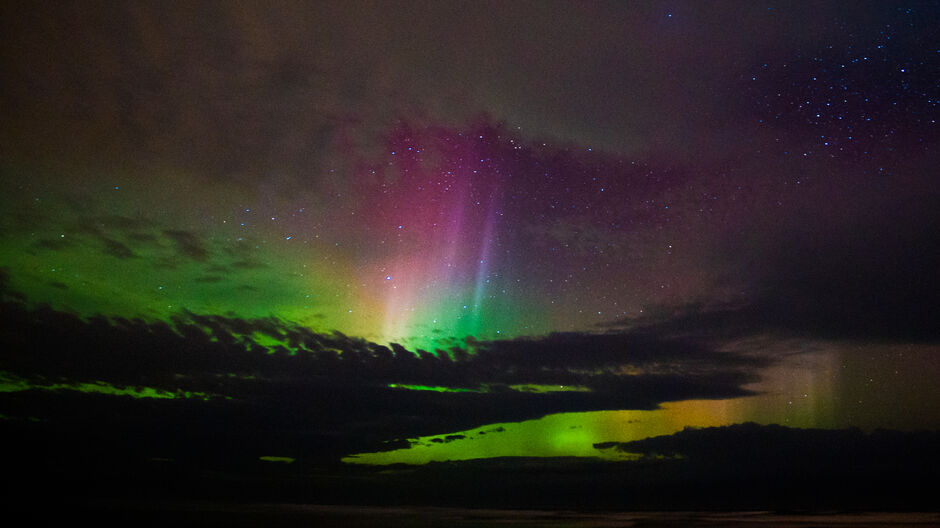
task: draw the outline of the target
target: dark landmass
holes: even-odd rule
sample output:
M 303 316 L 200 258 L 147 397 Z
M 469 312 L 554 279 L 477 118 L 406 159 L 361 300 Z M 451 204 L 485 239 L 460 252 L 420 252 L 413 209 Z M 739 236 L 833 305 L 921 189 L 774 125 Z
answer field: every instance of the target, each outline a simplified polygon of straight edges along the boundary
M 132 438 L 113 439 L 86 432 L 54 437 L 45 433 L 43 424 L 4 422 L 0 430 L 7 444 L 4 463 L 10 480 L 18 483 L 18 503 L 68 503 L 70 508 L 83 508 L 105 499 L 111 504 L 149 504 L 153 501 L 208 501 L 212 503 L 274 503 L 366 505 L 390 507 L 417 506 L 595 511 L 676 510 L 875 511 L 936 511 L 934 484 L 940 476 L 940 432 L 843 431 L 803 430 L 751 424 L 709 429 L 691 429 L 669 436 L 602 447 L 642 453 L 640 460 L 614 463 L 592 458 L 501 458 L 428 464 L 423 466 L 354 466 L 299 459 L 289 464 L 250 460 L 238 444 L 217 439 L 221 446 L 217 456 L 202 456 L 199 441 L 187 437 L 190 456 L 176 459 L 145 458 Z
M 747 528 L 799 528 L 824 527 L 867 528 L 921 528 L 940 525 L 940 514 L 933 512 L 845 512 L 801 513 L 761 511 L 647 511 L 625 512 L 601 511 L 480 509 L 427 507 L 389 507 L 258 503 L 248 504 L 175 501 L 156 501 L 127 503 L 101 502 L 78 513 L 91 515 L 99 526 L 103 524 L 145 526 L 255 527 L 327 527 L 386 528 L 391 526 L 407 528 L 417 527 L 478 528 L 504 527 L 549 528 L 694 528 L 698 527 Z

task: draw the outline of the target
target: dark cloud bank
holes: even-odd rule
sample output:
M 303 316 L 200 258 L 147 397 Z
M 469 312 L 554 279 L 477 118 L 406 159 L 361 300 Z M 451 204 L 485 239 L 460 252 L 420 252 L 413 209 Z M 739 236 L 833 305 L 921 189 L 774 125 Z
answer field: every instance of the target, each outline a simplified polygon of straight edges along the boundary
M 746 246 L 761 236 L 755 233 L 741 236 L 727 243 L 724 249 L 727 254 L 746 260 L 758 254 L 748 275 L 755 277 L 749 292 L 730 302 L 695 303 L 649 311 L 651 315 L 624 323 L 616 322 L 606 324 L 606 328 L 645 327 L 656 334 L 709 336 L 718 339 L 764 334 L 798 338 L 886 343 L 940 343 L 940 267 L 940 211 L 934 205 L 940 196 L 932 191 L 923 196 L 898 201 L 896 208 L 875 210 L 866 218 L 855 218 L 847 225 L 826 225 L 824 230 L 814 223 L 799 227 L 788 225 L 779 240 L 756 253 Z

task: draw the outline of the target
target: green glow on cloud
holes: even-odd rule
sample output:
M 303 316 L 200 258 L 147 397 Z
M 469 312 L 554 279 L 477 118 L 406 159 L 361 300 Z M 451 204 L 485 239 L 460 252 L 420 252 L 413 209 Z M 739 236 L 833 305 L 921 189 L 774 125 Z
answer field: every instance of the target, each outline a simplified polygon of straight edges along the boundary
M 288 464 L 292 463 L 296 460 L 294 458 L 281 456 L 260 456 L 259 460 L 267 462 L 279 463 L 283 463 Z
M 552 385 L 530 384 L 524 384 L 520 385 L 510 385 L 509 388 L 518 392 L 539 393 L 562 392 L 591 392 L 591 389 L 587 387 L 575 385 Z
M 4 373 L 0 373 L 0 393 L 11 392 L 19 392 L 32 390 L 53 391 L 69 390 L 87 394 L 102 394 L 114 396 L 128 396 L 134 398 L 173 399 L 188 399 L 195 398 L 205 400 L 221 397 L 206 393 L 180 390 L 170 391 L 149 387 L 129 386 L 120 388 L 102 381 L 86 382 L 51 383 L 47 384 L 35 383 Z
M 485 391 L 463 388 L 456 388 L 437 386 L 427 386 L 421 385 L 401 384 L 393 383 L 388 385 L 388 388 L 420 391 L 447 392 L 455 393 L 460 392 L 483 392 Z
M 466 393 L 470 392 L 475 393 L 486 393 L 492 390 L 491 386 L 484 384 L 477 389 L 457 387 L 429 386 L 421 385 L 392 383 L 388 385 L 388 388 L 421 391 L 446 392 L 457 393 L 461 392 Z M 555 385 L 523 384 L 507 386 L 508 388 L 516 392 L 537 393 L 560 392 L 590 392 L 589 387 L 577 386 Z

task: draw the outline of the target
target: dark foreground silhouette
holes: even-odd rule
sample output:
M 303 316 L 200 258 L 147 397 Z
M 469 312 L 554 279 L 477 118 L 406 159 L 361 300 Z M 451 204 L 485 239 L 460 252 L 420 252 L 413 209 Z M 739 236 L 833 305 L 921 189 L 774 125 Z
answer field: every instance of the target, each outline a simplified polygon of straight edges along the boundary
M 287 465 L 239 456 L 239 446 L 214 439 L 231 458 L 194 456 L 206 447 L 189 438 L 192 456 L 175 460 L 142 458 L 132 445 L 120 445 L 130 439 L 79 431 L 53 440 L 34 424 L 4 423 L 0 430 L 9 447 L 5 452 L 8 479 L 19 484 L 15 504 L 57 504 L 64 508 L 174 510 L 158 506 L 191 501 L 225 504 L 274 503 L 375 506 L 419 506 L 597 511 L 667 510 L 884 511 L 936 511 L 935 485 L 940 474 L 936 449 L 940 442 L 940 432 L 802 430 L 751 424 L 705 429 L 689 429 L 672 435 L 623 444 L 597 444 L 598 449 L 619 449 L 645 455 L 637 461 L 613 463 L 591 458 L 503 458 L 429 464 L 421 466 L 368 467 L 298 461 Z

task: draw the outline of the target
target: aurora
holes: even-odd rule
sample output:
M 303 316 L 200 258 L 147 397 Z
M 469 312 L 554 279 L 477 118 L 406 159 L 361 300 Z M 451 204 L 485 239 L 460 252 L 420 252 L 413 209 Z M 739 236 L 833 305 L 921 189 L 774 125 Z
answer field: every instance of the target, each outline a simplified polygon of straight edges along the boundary
M 863 2 L 849 11 L 834 1 L 796 7 L 785 3 L 532 3 L 480 6 L 435 2 L 406 5 L 319 3 L 151 5 L 120 2 L 113 6 L 39 2 L 0 6 L 0 146 L 0 419 L 23 480 L 73 482 L 89 474 L 88 497 L 148 490 L 186 499 L 213 498 L 363 504 L 543 507 L 629 508 L 735 509 L 731 496 L 752 509 L 924 508 L 915 486 L 887 487 L 918 473 L 940 421 L 939 302 L 938 53 L 934 41 L 940 10 L 930 5 Z M 842 489 L 824 506 L 792 489 Z M 759 457 L 783 477 L 754 473 L 744 456 Z M 658 505 L 653 491 L 677 487 L 677 503 Z M 841 453 L 886 462 L 857 469 Z

